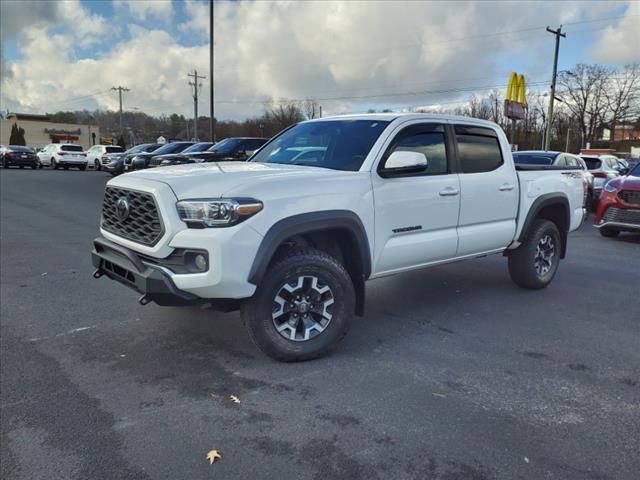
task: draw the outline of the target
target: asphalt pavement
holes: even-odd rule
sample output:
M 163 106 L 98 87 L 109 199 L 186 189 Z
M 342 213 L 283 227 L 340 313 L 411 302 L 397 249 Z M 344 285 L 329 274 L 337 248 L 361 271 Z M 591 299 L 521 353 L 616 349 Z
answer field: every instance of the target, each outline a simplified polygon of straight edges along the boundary
M 618 239 L 603 239 L 589 223 L 569 237 L 568 254 L 551 286 L 543 291 L 523 291 L 510 282 L 504 257 L 494 256 L 372 281 L 367 286 L 366 316 L 354 320 L 349 335 L 331 356 L 307 363 L 281 364 L 264 357 L 249 340 L 237 313 L 222 314 L 204 310 L 139 306 L 136 293 L 106 279 L 93 280 L 90 252 L 93 237 L 97 236 L 103 188 L 110 175 L 94 171 L 0 170 L 0 368 L 1 478 L 6 479 L 395 479 L 483 480 L 488 479 L 638 479 L 640 470 L 640 235 L 624 234 Z M 211 466 L 205 456 L 214 448 L 223 456 Z

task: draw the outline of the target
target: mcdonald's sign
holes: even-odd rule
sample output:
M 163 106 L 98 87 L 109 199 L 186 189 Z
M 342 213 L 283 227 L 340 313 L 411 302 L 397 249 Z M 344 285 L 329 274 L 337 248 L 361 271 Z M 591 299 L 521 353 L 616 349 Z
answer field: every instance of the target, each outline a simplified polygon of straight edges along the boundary
M 525 116 L 525 111 L 527 107 L 526 102 L 526 94 L 525 79 L 523 75 L 519 75 L 515 72 L 510 73 L 506 95 L 505 104 L 505 116 L 513 120 L 522 120 Z

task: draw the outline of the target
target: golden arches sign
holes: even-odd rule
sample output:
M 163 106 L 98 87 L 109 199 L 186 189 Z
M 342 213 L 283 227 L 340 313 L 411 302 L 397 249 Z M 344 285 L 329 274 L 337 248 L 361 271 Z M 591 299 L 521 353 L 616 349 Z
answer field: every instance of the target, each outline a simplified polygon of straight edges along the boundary
M 525 117 L 526 101 L 526 92 L 525 79 L 523 75 L 519 75 L 515 72 L 510 73 L 505 102 L 505 116 L 513 120 L 523 119 Z

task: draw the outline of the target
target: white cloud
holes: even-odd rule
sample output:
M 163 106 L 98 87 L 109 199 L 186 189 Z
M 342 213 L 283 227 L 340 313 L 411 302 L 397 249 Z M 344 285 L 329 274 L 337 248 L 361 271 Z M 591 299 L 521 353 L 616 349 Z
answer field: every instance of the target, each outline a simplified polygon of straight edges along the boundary
M 143 21 L 150 19 L 160 20 L 166 22 L 170 21 L 173 16 L 173 6 L 171 0 L 113 0 L 113 5 L 116 10 L 124 11 L 130 14 L 134 20 Z
M 640 2 L 632 1 L 627 8 L 625 16 L 616 24 L 606 28 L 595 45 L 592 50 L 592 56 L 596 61 L 606 63 L 616 63 L 618 64 L 640 62 Z
M 572 2 L 531 4 L 516 2 L 443 3 L 439 2 L 257 2 L 215 2 L 215 81 L 216 115 L 220 118 L 242 118 L 262 113 L 264 99 L 317 98 L 326 112 L 364 111 L 371 105 L 413 106 L 446 104 L 465 100 L 472 93 L 467 87 L 490 87 L 506 83 L 507 74 L 516 62 L 529 81 L 548 80 L 551 36 L 543 30 L 546 24 L 589 19 L 612 17 L 613 2 Z M 101 20 L 83 12 L 87 28 L 69 28 L 56 36 L 41 26 L 26 27 L 19 46 L 24 58 L 7 65 L 12 77 L 3 79 L 0 100 L 24 110 L 41 111 L 95 107 L 117 109 L 117 94 L 108 89 L 119 84 L 132 89 L 124 95 L 125 108 L 138 107 L 152 114 L 176 112 L 191 115 L 192 103 L 186 73 L 195 69 L 208 76 L 208 2 L 187 1 L 183 6 L 189 17 L 178 27 L 179 31 L 199 33 L 199 46 L 181 45 L 177 33 L 139 27 L 134 21 L 121 25 L 131 34 L 95 59 L 77 59 L 74 53 L 76 39 L 101 28 Z M 149 18 L 162 10 L 155 2 L 136 2 L 119 5 L 136 18 Z M 201 111 L 208 112 L 208 87 L 202 90 Z M 373 97 L 394 92 L 414 92 L 406 95 Z M 134 3 L 147 5 L 134 15 Z M 90 101 L 79 99 L 98 92 Z M 533 26 L 543 26 L 538 30 L 525 30 Z M 512 34 L 494 34 L 507 31 L 519 31 Z

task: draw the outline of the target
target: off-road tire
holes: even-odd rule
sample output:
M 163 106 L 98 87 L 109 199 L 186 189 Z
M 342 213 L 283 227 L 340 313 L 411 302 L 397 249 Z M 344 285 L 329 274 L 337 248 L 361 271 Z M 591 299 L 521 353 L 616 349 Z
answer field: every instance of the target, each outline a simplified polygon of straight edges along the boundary
M 614 238 L 618 236 L 620 232 L 620 230 L 610 227 L 602 227 L 599 229 L 599 233 L 604 237 L 610 238 Z
M 276 260 L 269 267 L 253 296 L 242 303 L 241 314 L 250 336 L 261 351 L 276 360 L 285 362 L 304 361 L 314 359 L 326 355 L 346 334 L 355 309 L 355 291 L 350 277 L 343 265 L 325 252 L 311 248 L 297 248 L 288 252 Z M 272 316 L 278 306 L 276 299 L 286 284 L 291 285 L 301 278 L 316 277 L 319 283 L 328 286 L 334 302 L 331 306 L 331 319 L 323 331 L 306 340 L 298 341 L 287 338 L 276 329 L 275 321 Z
M 551 282 L 556 274 L 560 259 L 562 247 L 560 232 L 555 224 L 549 220 L 539 219 L 533 223 L 521 245 L 509 254 L 508 259 L 509 274 L 514 283 L 522 288 L 531 289 L 541 289 L 547 287 Z M 543 274 L 539 273 L 536 266 L 536 260 L 538 256 L 538 247 L 544 238 L 550 238 L 553 245 L 553 255 L 549 266 L 549 270 Z

